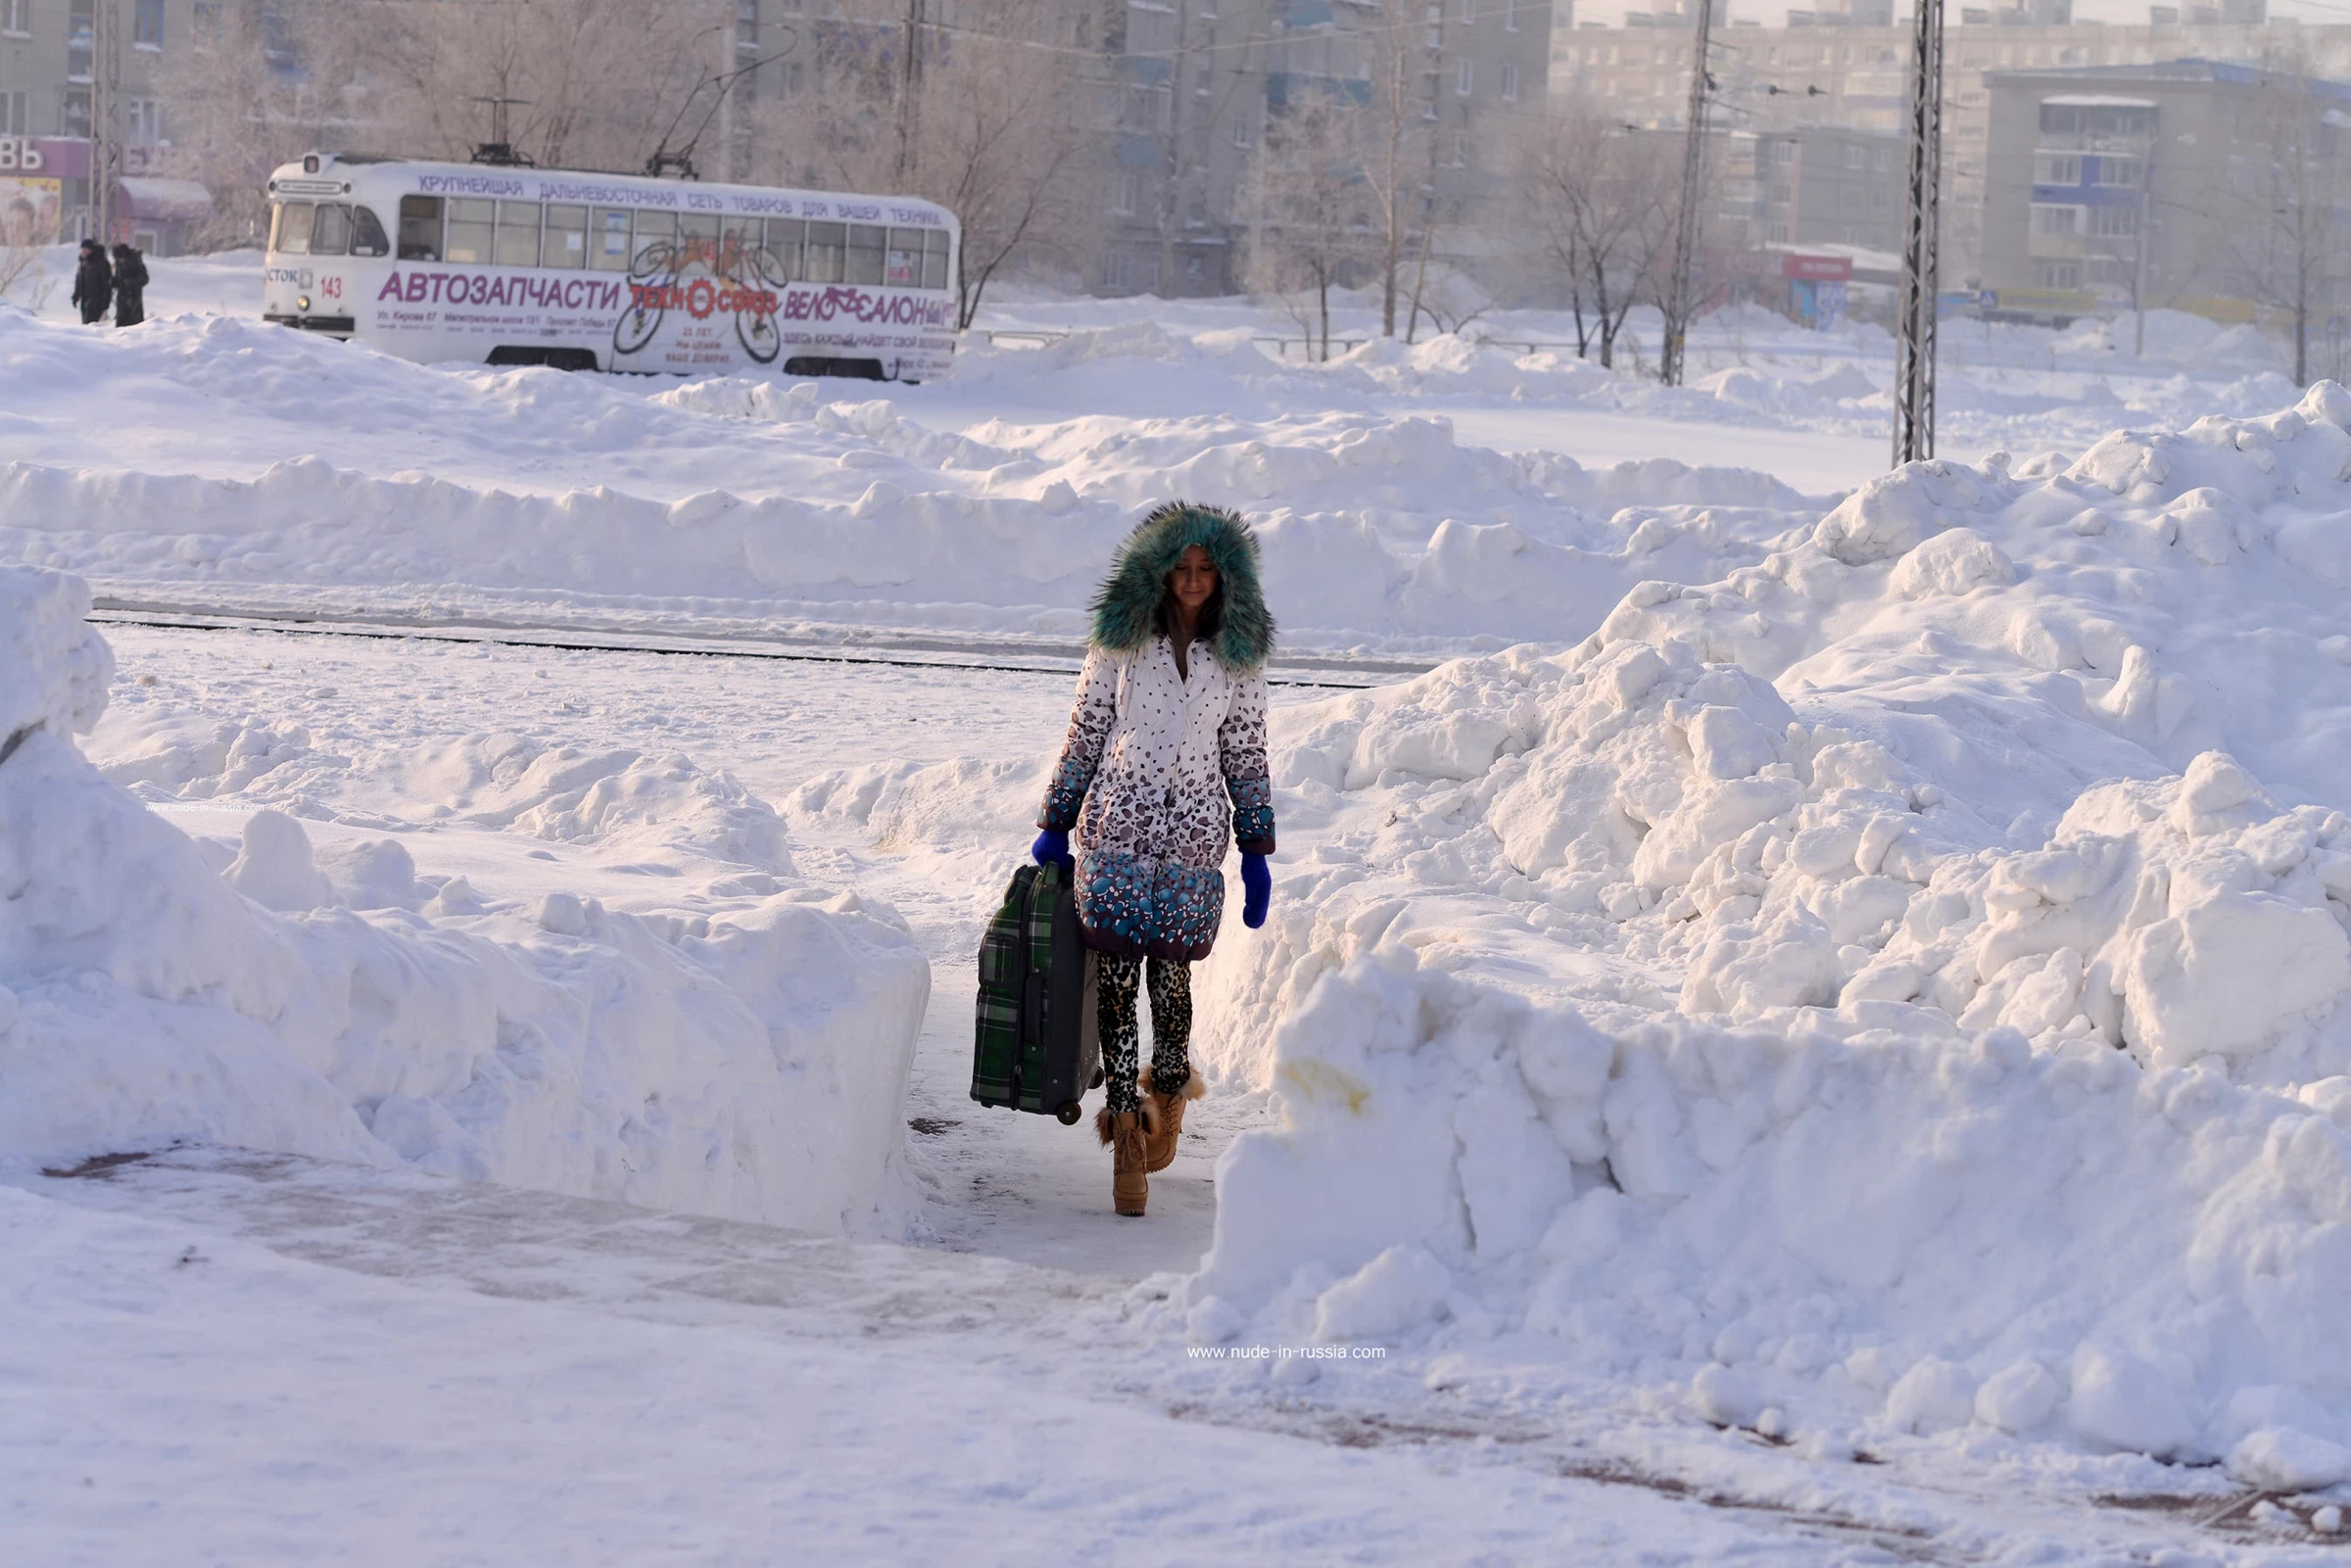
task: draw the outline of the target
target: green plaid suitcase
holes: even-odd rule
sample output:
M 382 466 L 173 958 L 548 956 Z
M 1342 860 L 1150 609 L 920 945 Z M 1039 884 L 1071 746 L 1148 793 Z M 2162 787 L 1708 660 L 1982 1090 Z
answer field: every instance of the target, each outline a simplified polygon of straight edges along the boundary
M 1081 944 L 1071 876 L 1059 865 L 1031 865 L 1015 872 L 1001 907 L 989 923 L 980 948 L 972 1099 L 982 1104 L 1056 1116 L 1067 1125 L 1080 1119 L 1082 1095 L 1100 1079 L 1094 957 Z

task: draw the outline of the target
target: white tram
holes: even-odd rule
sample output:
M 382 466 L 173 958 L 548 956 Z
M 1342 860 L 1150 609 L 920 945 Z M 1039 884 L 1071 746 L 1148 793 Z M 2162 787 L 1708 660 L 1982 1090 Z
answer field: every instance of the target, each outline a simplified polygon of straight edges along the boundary
M 789 374 L 925 380 L 948 369 L 955 332 L 956 219 L 948 210 L 917 199 L 757 188 L 635 176 L 315 154 L 273 171 L 264 307 L 266 320 L 360 341 L 408 359 L 692 374 L 779 365 Z

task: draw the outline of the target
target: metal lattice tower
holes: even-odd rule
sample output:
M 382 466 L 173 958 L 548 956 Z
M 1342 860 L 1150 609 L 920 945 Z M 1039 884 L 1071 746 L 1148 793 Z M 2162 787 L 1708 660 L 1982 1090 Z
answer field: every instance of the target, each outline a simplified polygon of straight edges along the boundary
M 92 85 L 89 198 L 95 237 L 104 245 L 112 243 L 118 216 L 118 183 L 121 170 L 120 134 L 120 0 L 98 0 L 92 11 Z
M 1897 320 L 1893 458 L 1895 465 L 1933 456 L 1939 275 L 1939 208 L 1943 69 L 1943 0 L 1916 0 L 1909 96 L 1908 180 L 1901 256 L 1901 279 Z
M 1686 122 L 1685 158 L 1675 235 L 1669 297 L 1676 308 L 1668 314 L 1660 350 L 1660 379 L 1664 385 L 1679 385 L 1683 379 L 1685 336 L 1691 309 L 1692 271 L 1700 241 L 1708 98 L 1711 82 L 1708 71 L 1712 15 L 1717 0 L 1686 0 L 1696 11 L 1694 54 Z

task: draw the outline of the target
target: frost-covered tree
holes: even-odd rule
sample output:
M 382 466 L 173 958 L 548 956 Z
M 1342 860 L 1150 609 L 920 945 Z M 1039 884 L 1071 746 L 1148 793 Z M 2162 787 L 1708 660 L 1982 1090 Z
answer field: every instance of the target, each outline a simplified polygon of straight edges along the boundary
M 805 29 L 773 76 L 779 81 L 745 117 L 752 178 L 923 196 L 954 211 L 961 226 L 959 325 L 970 325 L 991 281 L 1019 260 L 1074 261 L 1090 250 L 1103 210 L 1084 114 L 1088 101 L 1066 7 L 1047 0 L 957 0 L 929 7 L 911 26 L 903 10 L 847 10 L 839 22 Z
M 1374 193 L 1363 173 L 1361 148 L 1362 104 L 1341 90 L 1312 94 L 1272 118 L 1243 183 L 1239 203 L 1248 240 L 1242 276 L 1253 293 L 1278 299 L 1300 325 L 1311 356 L 1327 360 L 1330 353 L 1330 298 L 1332 289 L 1351 285 L 1375 262 Z
M 1530 119 L 1518 147 L 1519 184 L 1526 198 L 1526 222 L 1566 286 L 1576 324 L 1579 356 L 1596 356 L 1604 366 L 1613 366 L 1623 323 L 1635 304 L 1657 298 L 1669 274 L 1673 223 L 1681 178 L 1681 138 L 1629 130 L 1583 110 Z

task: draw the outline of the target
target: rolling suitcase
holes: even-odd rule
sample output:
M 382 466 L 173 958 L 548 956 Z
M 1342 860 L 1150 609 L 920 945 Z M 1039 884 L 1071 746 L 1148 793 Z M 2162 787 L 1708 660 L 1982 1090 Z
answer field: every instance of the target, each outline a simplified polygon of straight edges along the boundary
M 985 930 L 980 951 L 972 1099 L 982 1104 L 1056 1116 L 1065 1125 L 1079 1121 L 1082 1095 L 1100 1080 L 1094 960 L 1081 943 L 1071 874 L 1059 864 L 1031 865 L 1015 872 L 1002 904 Z

